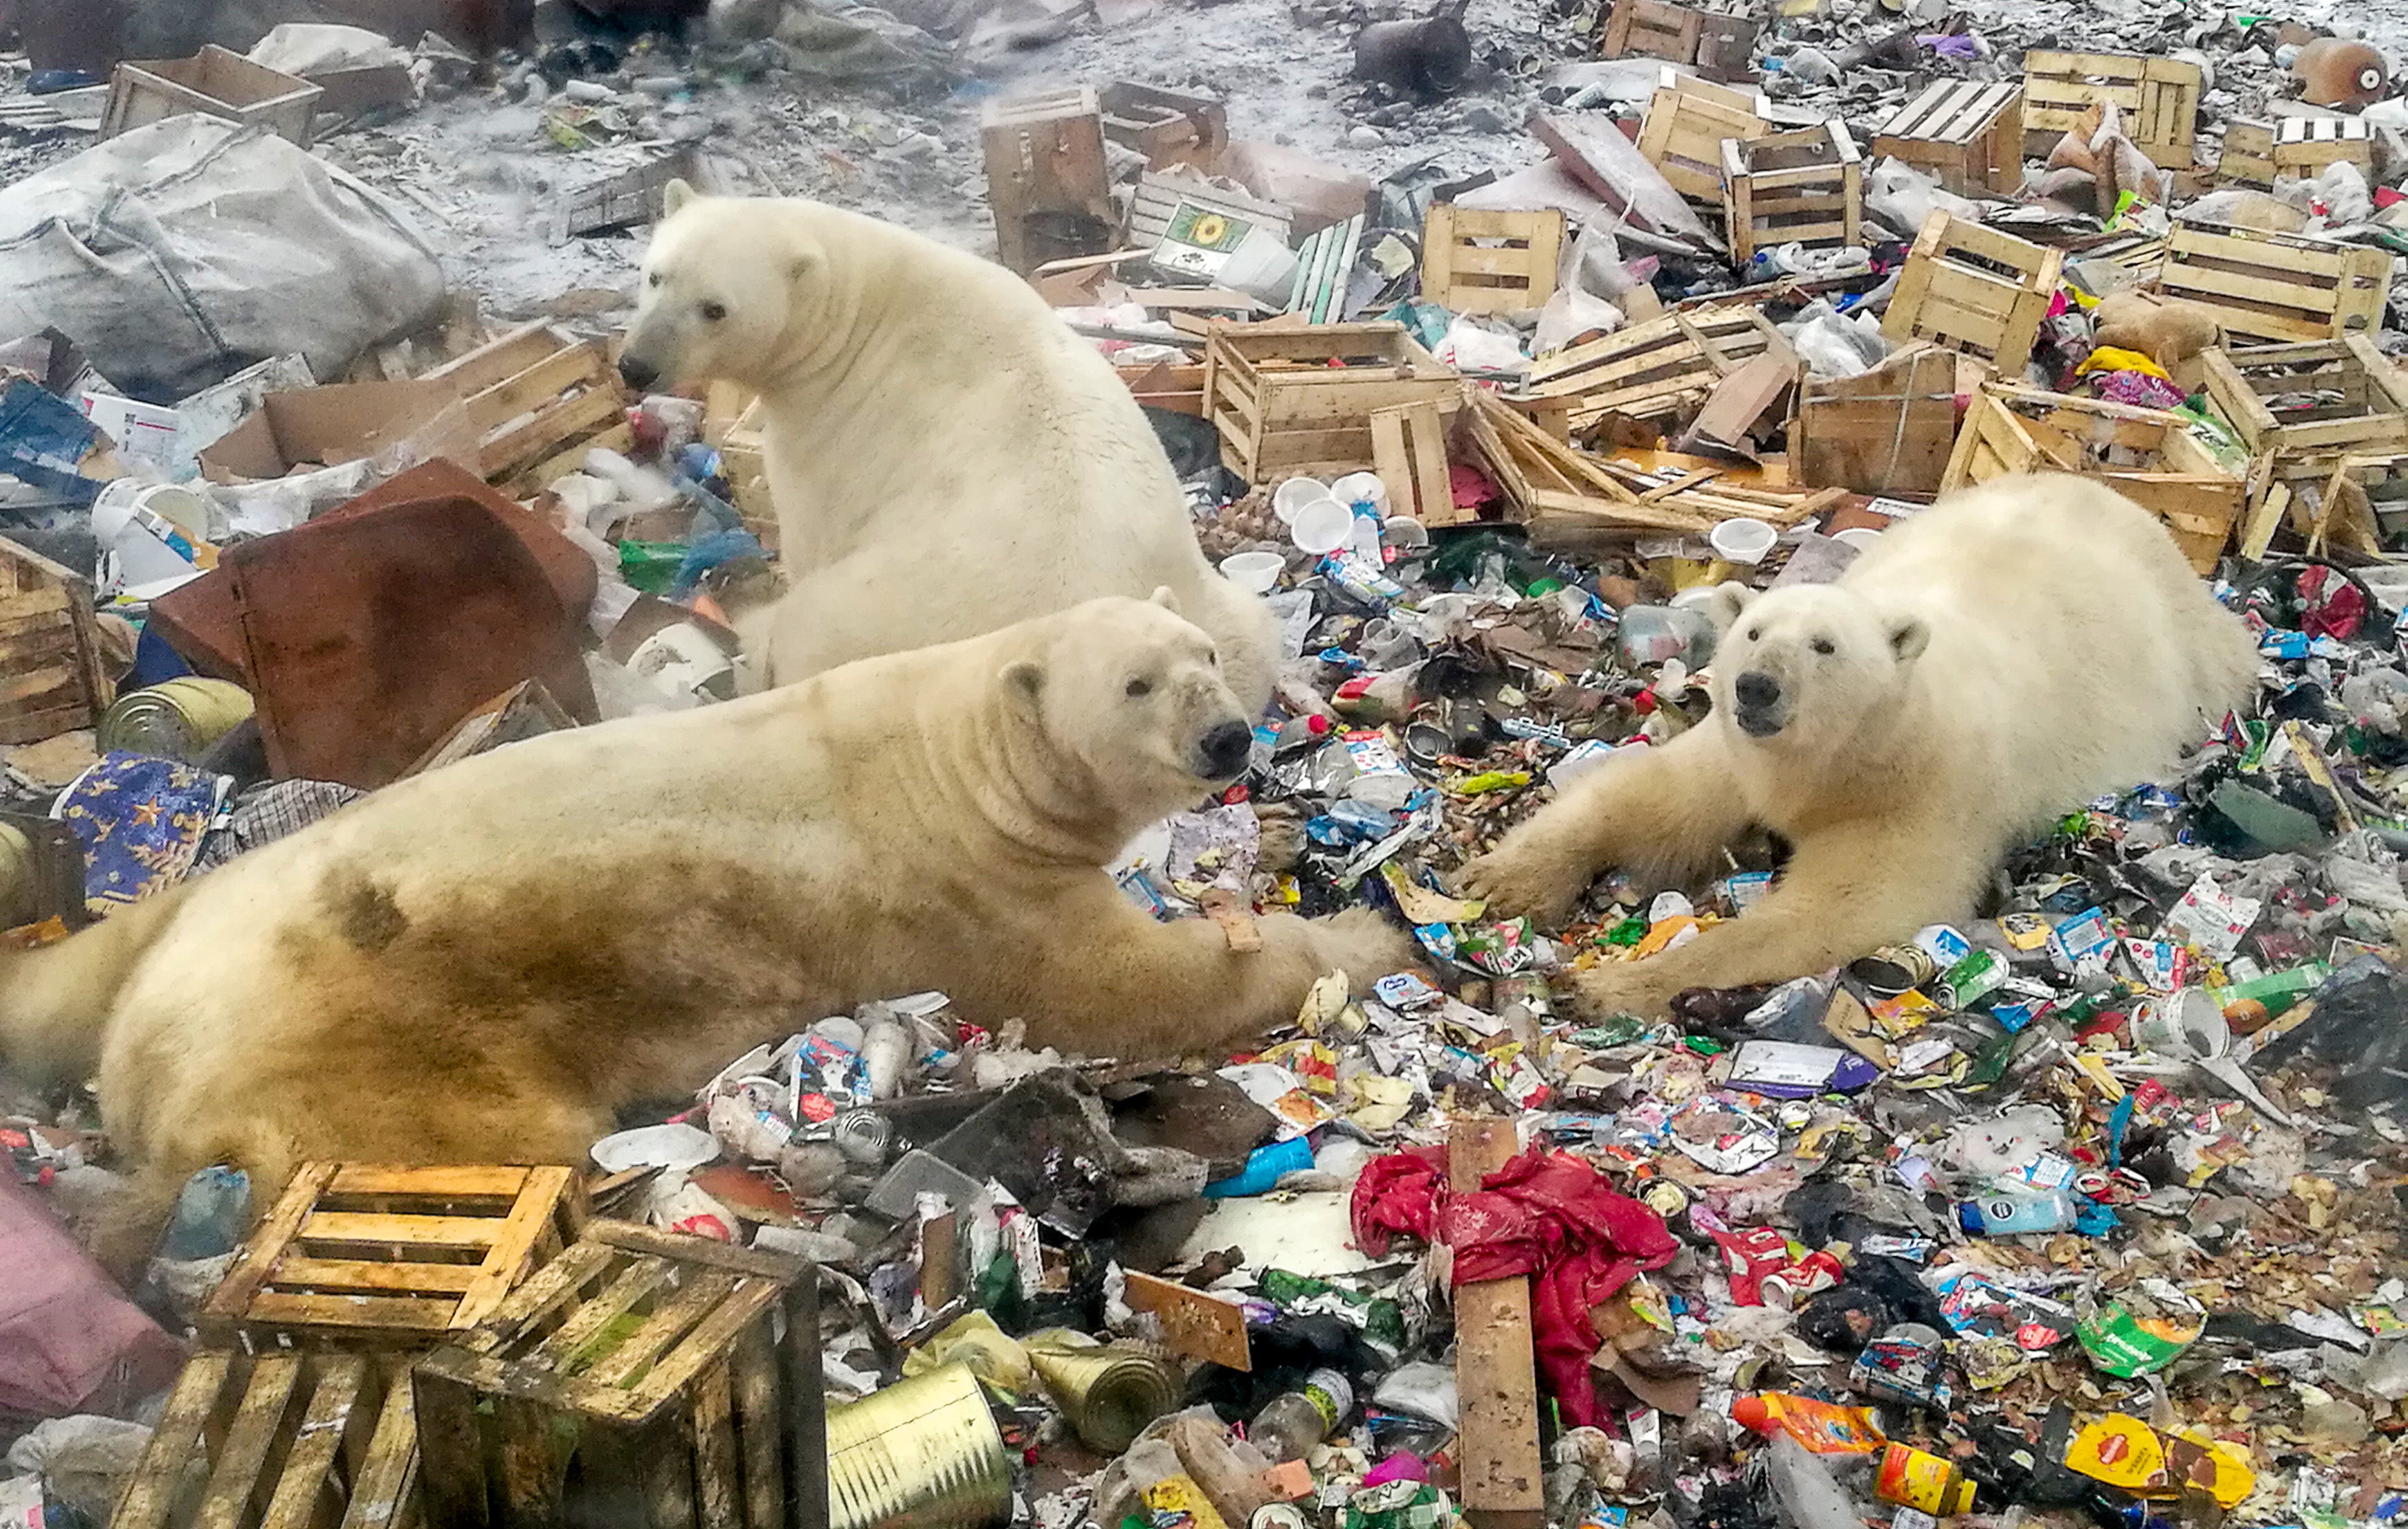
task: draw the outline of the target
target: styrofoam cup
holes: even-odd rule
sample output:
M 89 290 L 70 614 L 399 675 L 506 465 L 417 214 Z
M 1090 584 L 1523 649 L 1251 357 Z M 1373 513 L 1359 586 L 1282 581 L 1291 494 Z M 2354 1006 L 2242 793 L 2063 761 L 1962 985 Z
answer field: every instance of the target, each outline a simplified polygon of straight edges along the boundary
M 1279 553 L 1268 551 L 1250 551 L 1234 554 L 1221 561 L 1219 567 L 1223 575 L 1239 587 L 1251 593 L 1267 593 L 1275 587 L 1284 567 L 1284 560 Z
M 1351 507 L 1356 504 L 1368 504 L 1377 508 L 1384 507 L 1386 501 L 1386 490 L 1383 482 L 1375 473 L 1356 472 L 1339 477 L 1329 487 L 1329 493 L 1340 502 Z
M 1297 510 L 1305 505 L 1318 499 L 1329 497 L 1329 489 L 1318 479 L 1306 477 L 1295 477 L 1283 481 L 1273 493 L 1272 507 L 1275 514 L 1283 523 L 1292 522 Z
M 1853 527 L 1833 533 L 1833 539 L 1844 543 L 1860 550 L 1868 550 L 1877 544 L 1882 535 L 1881 531 L 1867 527 Z
M 1347 505 L 1325 494 L 1297 507 L 1289 520 L 1289 530 L 1294 545 L 1316 557 L 1334 551 L 1345 543 L 1352 531 L 1355 516 Z
M 1709 534 L 1709 543 L 1723 561 L 1737 564 L 1755 565 L 1768 554 L 1778 538 L 1778 529 L 1766 522 L 1749 517 L 1737 517 L 1716 523 Z

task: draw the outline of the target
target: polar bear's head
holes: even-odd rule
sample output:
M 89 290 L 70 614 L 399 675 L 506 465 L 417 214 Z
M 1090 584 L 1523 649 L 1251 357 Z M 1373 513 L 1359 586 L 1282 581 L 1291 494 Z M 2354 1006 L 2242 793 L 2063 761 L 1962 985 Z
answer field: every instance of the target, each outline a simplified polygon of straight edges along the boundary
M 1813 749 L 1855 736 L 1870 720 L 1894 707 L 1930 636 L 1928 625 L 1918 616 L 1884 610 L 1862 595 L 1839 585 L 1802 585 L 1756 595 L 1735 582 L 1717 589 L 1713 614 L 1725 629 L 1713 657 L 1713 707 L 1746 739 Z
M 642 264 L 638 307 L 619 361 L 622 376 L 631 387 L 647 392 L 708 379 L 723 379 L 759 389 L 788 350 L 788 336 L 811 317 L 808 308 L 827 258 L 797 218 L 764 216 L 764 207 L 783 206 L 752 199 L 702 197 L 676 179 L 664 192 L 665 215 L 654 230 Z
M 1149 602 L 1118 596 L 1094 600 L 1028 625 L 1042 635 L 1039 652 L 1006 664 L 997 677 L 1008 713 L 1036 725 L 1053 750 L 1067 756 L 1110 814 L 1143 822 L 1190 805 L 1242 775 L 1250 757 L 1254 735 L 1224 675 L 1212 637 L 1179 615 L 1171 592 L 1165 587 Z

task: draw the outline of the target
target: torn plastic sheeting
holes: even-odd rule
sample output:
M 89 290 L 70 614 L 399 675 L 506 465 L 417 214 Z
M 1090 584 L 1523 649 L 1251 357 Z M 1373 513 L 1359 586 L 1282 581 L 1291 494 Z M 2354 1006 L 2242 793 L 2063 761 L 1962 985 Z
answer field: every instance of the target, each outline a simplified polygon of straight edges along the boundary
M 71 1235 L 52 1219 L 34 1192 L 19 1184 L 13 1173 L 0 1173 L 0 1411 L 46 1418 L 91 1409 L 120 1411 L 170 1381 L 183 1357 L 182 1346 L 125 1299 Z
M 1576 1425 L 1595 1426 L 1606 1417 L 1591 1392 L 1587 1363 L 1598 1345 L 1588 1313 L 1641 1273 L 1669 1265 L 1681 1247 L 1654 1209 L 1612 1190 L 1606 1179 L 1583 1160 L 1562 1153 L 1524 1152 L 1484 1179 L 1482 1189 L 1460 1196 L 1445 1193 L 1446 1148 L 1425 1146 L 1373 1160 L 1357 1179 L 1353 1206 L 1356 1239 L 1369 1252 L 1383 1252 L 1394 1231 L 1444 1242 L 1453 1251 L 1453 1282 L 1457 1285 L 1527 1275 L 1532 1277 L 1531 1315 L 1540 1368 L 1567 1420 Z
M 190 113 L 136 129 L 0 191 L 0 333 L 23 334 L 50 324 L 74 336 L 99 370 L 136 395 L 172 399 L 210 385 L 263 358 L 302 351 L 318 377 L 340 376 L 366 347 L 436 320 L 446 292 L 435 253 L 395 207 L 358 179 L 271 134 Z

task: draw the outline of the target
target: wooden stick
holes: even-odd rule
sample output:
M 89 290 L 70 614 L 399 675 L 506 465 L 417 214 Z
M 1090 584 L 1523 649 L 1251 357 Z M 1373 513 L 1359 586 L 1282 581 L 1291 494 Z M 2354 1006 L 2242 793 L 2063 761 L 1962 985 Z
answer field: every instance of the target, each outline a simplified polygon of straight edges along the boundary
M 1474 1529 L 1541 1529 L 1544 1520 L 1529 1280 L 1517 1278 L 1458 1285 L 1455 1290 L 1456 1370 L 1460 1428 L 1458 1446 L 1462 1502 Z M 1452 1193 L 1469 1193 L 1513 1156 L 1517 1145 L 1512 1122 L 1498 1118 L 1458 1118 L 1450 1124 L 1449 1184 Z

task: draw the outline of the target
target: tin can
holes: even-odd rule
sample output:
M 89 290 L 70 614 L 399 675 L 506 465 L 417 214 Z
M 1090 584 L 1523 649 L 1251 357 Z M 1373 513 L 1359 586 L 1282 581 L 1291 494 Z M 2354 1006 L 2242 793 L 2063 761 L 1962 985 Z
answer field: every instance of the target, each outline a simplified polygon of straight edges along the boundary
M 951 1363 L 828 1413 L 826 1425 L 830 1529 L 969 1529 L 1005 1520 L 1011 1508 L 1010 1457 L 976 1377 L 965 1364 Z
M 122 751 L 194 764 L 215 742 L 252 715 L 252 699 L 241 687 L 227 681 L 186 676 L 122 695 L 95 724 L 95 747 L 100 752 Z
M 1090 1348 L 1029 1348 L 1030 1363 L 1083 1444 L 1101 1454 L 1118 1456 L 1148 1424 L 1177 1406 L 1180 1379 L 1167 1365 L 1151 1355 L 1117 1345 Z
M 1937 965 L 1928 952 L 1910 945 L 1883 947 L 1851 965 L 1849 971 L 1877 995 L 1891 996 L 1916 988 L 1937 974 Z

